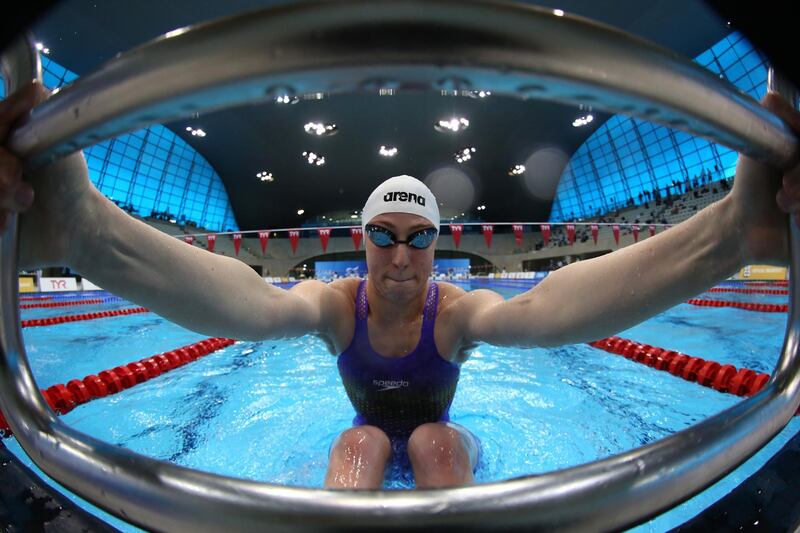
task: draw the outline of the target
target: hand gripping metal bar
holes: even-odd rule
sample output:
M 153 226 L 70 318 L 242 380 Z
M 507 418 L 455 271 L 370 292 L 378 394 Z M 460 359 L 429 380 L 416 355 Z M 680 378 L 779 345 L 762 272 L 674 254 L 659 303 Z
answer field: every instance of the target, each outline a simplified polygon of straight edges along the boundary
M 35 167 L 116 134 L 205 110 L 269 100 L 277 96 L 318 92 L 373 91 L 380 88 L 464 90 L 479 89 L 592 106 L 654 120 L 698 134 L 783 168 L 797 160 L 798 142 L 783 123 L 752 100 L 689 61 L 632 36 L 576 17 L 556 17 L 549 11 L 505 3 L 432 0 L 345 0 L 337 2 L 305 3 L 258 12 L 178 31 L 124 54 L 59 93 L 35 110 L 29 122 L 16 131 L 10 144 Z M 451 489 L 410 491 L 334 491 L 277 486 L 198 472 L 129 452 L 82 434 L 61 423 L 44 404 L 31 375 L 19 329 L 15 229 L 4 234 L 0 251 L 0 295 L 3 311 L 0 326 L 0 405 L 22 447 L 46 473 L 83 497 L 123 519 L 155 531 L 260 531 L 266 528 L 299 530 L 433 527 L 609 530 L 640 522 L 699 492 L 752 455 L 786 424 L 799 405 L 797 280 L 792 280 L 790 317 L 782 354 L 771 383 L 757 395 L 686 430 L 642 448 L 574 468 L 499 482 Z M 792 223 L 791 264 L 794 273 L 800 266 L 800 240 Z M 4 62 L 13 66 L 15 54 L 9 53 Z

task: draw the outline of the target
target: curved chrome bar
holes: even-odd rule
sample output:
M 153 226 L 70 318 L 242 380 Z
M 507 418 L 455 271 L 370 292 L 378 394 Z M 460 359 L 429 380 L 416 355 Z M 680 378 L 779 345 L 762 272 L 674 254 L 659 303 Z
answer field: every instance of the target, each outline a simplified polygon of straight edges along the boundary
M 340 0 L 336 2 L 303 3 L 246 14 L 174 32 L 115 58 L 95 73 L 81 78 L 35 111 L 34 120 L 16 131 L 10 146 L 33 164 L 51 160 L 124 132 L 206 110 L 269 100 L 279 95 L 327 92 L 430 89 L 489 89 L 501 93 L 580 104 L 639 117 L 686 130 L 783 168 L 798 157 L 796 143 L 784 125 L 749 97 L 687 59 L 623 32 L 578 17 L 554 16 L 553 11 L 499 2 L 428 0 Z
M 368 0 L 304 5 L 245 16 L 189 31 L 128 53 L 41 106 L 32 121 L 15 136 L 15 146 L 40 163 L 111 134 L 188 111 L 188 106 L 239 103 L 263 98 L 264 80 L 289 80 L 302 92 L 316 88 L 350 88 L 361 73 L 401 75 L 404 80 L 416 79 L 418 70 L 430 79 L 443 76 L 494 72 L 490 87 L 519 91 L 518 77 L 546 80 L 544 93 L 562 87 L 557 99 L 574 101 L 576 87 L 601 97 L 607 108 L 642 114 L 651 106 L 662 116 L 684 117 L 689 129 L 705 135 L 707 126 L 737 149 L 752 141 L 756 153 L 771 161 L 785 164 L 795 159 L 797 143 L 780 122 L 707 74 L 634 38 L 583 21 L 547 17 L 540 11 L 500 4 Z M 426 528 L 431 526 L 579 530 L 609 530 L 631 525 L 668 508 L 708 486 L 753 454 L 785 425 L 800 405 L 797 278 L 792 285 L 790 323 L 776 375 L 763 392 L 689 429 L 645 447 L 579 467 L 501 482 L 442 490 L 381 492 L 333 491 L 267 485 L 194 471 L 132 453 L 88 437 L 62 424 L 44 405 L 29 370 L 20 334 L 16 296 L 16 249 L 6 234 L 0 252 L 3 314 L 0 324 L 0 403 L 22 447 L 45 472 L 88 500 L 129 522 L 160 531 L 261 531 L 265 529 Z M 173 76 L 201 68 L 212 75 L 207 85 Z M 800 269 L 800 239 L 792 226 L 792 270 Z M 377 57 L 368 59 L 358 45 L 363 38 Z M 625 66 L 613 66 L 608 53 L 621 53 Z M 409 28 L 421 29 L 423 37 L 406 38 Z M 446 40 L 435 37 L 444 30 L 454 34 Z M 542 37 L 541 49 L 535 48 L 535 35 Z M 562 31 L 576 43 L 563 42 Z M 555 49 L 564 44 L 566 56 Z M 262 44 L 255 54 L 249 47 Z M 381 71 L 377 64 L 393 65 Z M 195 91 L 183 99 L 183 90 Z

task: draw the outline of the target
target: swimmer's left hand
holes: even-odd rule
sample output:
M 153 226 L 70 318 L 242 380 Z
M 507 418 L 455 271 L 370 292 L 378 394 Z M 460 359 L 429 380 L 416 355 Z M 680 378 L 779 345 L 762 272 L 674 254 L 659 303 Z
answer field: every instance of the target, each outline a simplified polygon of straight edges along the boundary
M 788 263 L 788 243 L 786 214 L 791 214 L 794 223 L 800 224 L 800 164 L 782 172 L 779 170 L 741 155 L 737 166 L 734 188 L 728 199 L 732 203 L 737 214 L 735 230 L 739 232 L 743 245 L 743 264 L 763 263 L 784 265 Z M 777 115 L 800 137 L 800 113 L 793 109 L 786 100 L 774 93 L 768 93 L 762 101 L 762 105 Z

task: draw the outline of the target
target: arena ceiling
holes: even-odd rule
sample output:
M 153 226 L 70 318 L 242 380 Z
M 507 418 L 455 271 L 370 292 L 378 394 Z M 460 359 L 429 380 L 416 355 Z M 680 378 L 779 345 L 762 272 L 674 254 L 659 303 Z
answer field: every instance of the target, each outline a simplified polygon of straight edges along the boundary
M 166 125 L 201 153 L 220 175 L 226 187 L 237 220 L 242 230 L 295 227 L 309 217 L 337 211 L 360 210 L 369 191 L 385 177 L 407 173 L 423 179 L 442 168 L 457 168 L 465 172 L 475 189 L 455 188 L 451 207 L 491 221 L 528 221 L 548 219 L 556 178 L 529 170 L 557 165 L 560 156 L 566 159 L 608 117 L 594 110 L 595 121 L 578 129 L 571 124 L 583 111 L 571 106 L 502 97 L 473 98 L 411 92 L 388 97 L 360 94 L 333 96 L 319 100 L 302 100 L 295 105 L 270 104 L 211 113 Z M 51 49 L 50 58 L 83 76 L 114 56 L 176 28 L 261 7 L 288 3 L 281 0 L 136 0 L 63 0 L 47 11 L 33 27 L 34 35 Z M 699 0 L 612 0 L 546 0 L 537 4 L 592 18 L 643 37 L 692 58 L 732 31 L 709 6 Z M 456 115 L 468 118 L 471 127 L 455 137 L 434 130 L 435 121 Z M 304 124 L 315 121 L 337 124 L 337 135 L 315 138 L 304 131 Z M 459 165 L 453 158 L 456 151 L 466 147 L 476 148 L 471 160 Z M 325 156 L 325 166 L 309 165 L 302 153 L 308 150 Z M 509 168 L 529 161 L 528 172 L 520 176 L 508 176 Z M 377 154 L 380 145 L 397 147 L 399 153 L 390 159 Z M 274 182 L 261 182 L 256 176 L 261 170 L 273 173 Z M 207 135 L 201 138 L 186 131 L 186 127 L 201 128 Z

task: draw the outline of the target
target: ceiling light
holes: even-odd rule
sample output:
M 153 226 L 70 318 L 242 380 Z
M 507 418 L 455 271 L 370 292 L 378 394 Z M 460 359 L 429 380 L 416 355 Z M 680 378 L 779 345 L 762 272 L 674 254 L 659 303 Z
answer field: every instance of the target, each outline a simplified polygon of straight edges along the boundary
M 276 97 L 275 102 L 279 104 L 295 104 L 299 102 L 299 98 L 297 96 L 289 95 L 283 95 Z
M 44 46 L 42 42 L 37 42 L 35 45 L 37 51 L 39 51 L 43 53 L 44 54 L 48 54 L 50 53 L 50 49 Z
M 559 17 L 563 17 L 565 13 L 563 10 L 559 9 L 554 9 L 553 12 L 554 15 Z
M 186 127 L 186 131 L 190 131 L 193 136 L 204 137 L 206 136 L 206 133 L 201 129 L 195 129 L 191 127 Z
M 440 120 L 434 125 L 434 129 L 441 132 L 456 133 L 464 130 L 469 127 L 469 122 L 466 118 L 460 117 L 454 117 L 447 120 Z
M 575 119 L 572 124 L 573 127 L 581 127 L 587 125 L 592 122 L 594 118 L 593 115 L 589 114 Z
M 329 124 L 314 122 L 309 122 L 304 125 L 305 132 L 312 135 L 321 136 L 329 136 L 335 134 L 337 131 L 337 126 L 334 124 Z
M 485 90 L 471 90 L 473 91 L 468 91 L 467 90 L 466 95 L 471 97 L 474 98 L 485 98 L 491 95 L 491 91 Z
M 274 178 L 271 172 L 263 171 L 258 173 L 257 172 L 257 177 L 263 182 L 273 182 Z
M 467 147 L 455 153 L 454 157 L 457 163 L 463 163 L 471 159 L 472 155 L 477 150 L 473 147 Z
M 516 175 L 520 175 L 524 173 L 526 169 L 524 165 L 516 164 L 513 168 L 509 169 L 508 174 L 509 175 L 511 176 Z
M 381 145 L 380 149 L 379 150 L 379 154 L 386 157 L 393 157 L 397 154 L 398 150 L 396 147 L 386 147 L 385 145 Z
M 298 209 L 297 211 L 297 215 L 301 215 L 305 213 L 304 209 Z
M 477 207 L 476 210 L 481 211 L 486 209 L 486 207 L 485 205 L 481 205 Z
M 312 152 L 307 151 L 302 154 L 310 165 L 321 166 L 325 164 L 325 157 Z
M 350 218 L 353 219 L 357 219 L 358 217 L 358 215 L 351 215 Z

